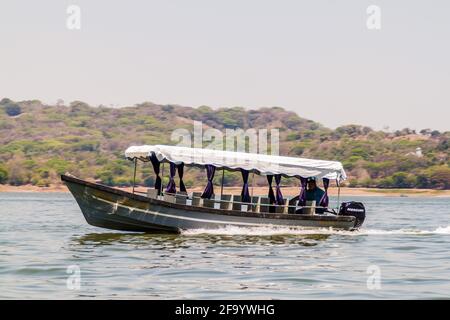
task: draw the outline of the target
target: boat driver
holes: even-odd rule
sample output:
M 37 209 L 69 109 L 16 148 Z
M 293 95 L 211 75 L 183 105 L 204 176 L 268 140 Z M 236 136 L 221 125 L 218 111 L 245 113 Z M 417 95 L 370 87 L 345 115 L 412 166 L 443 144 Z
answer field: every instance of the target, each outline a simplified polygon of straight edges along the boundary
M 306 200 L 309 201 L 315 201 L 317 207 L 319 204 L 321 199 L 325 192 L 322 189 L 317 186 L 316 180 L 314 177 L 310 177 L 307 181 Z M 322 213 L 326 210 L 322 208 L 316 208 L 316 213 Z

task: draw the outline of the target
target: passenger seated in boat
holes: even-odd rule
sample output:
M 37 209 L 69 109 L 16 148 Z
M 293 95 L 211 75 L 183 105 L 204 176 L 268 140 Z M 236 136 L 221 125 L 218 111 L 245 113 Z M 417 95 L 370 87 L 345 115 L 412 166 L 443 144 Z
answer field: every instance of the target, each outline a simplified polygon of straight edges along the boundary
M 308 178 L 306 194 L 306 200 L 309 201 L 315 201 L 317 206 L 319 204 L 325 192 L 320 188 L 317 186 L 316 179 L 314 178 Z M 320 213 L 324 213 L 325 209 L 321 208 L 316 208 L 315 211 L 320 214 Z

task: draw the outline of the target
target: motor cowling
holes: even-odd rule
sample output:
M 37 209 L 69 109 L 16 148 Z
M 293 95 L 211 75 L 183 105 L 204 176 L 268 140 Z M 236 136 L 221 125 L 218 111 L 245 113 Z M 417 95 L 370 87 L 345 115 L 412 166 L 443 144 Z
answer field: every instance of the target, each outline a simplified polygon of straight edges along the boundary
M 354 216 L 356 219 L 355 224 L 355 228 L 359 228 L 363 223 L 365 219 L 366 212 L 364 204 L 360 202 L 351 201 L 349 202 L 345 202 L 341 203 L 340 209 L 339 211 L 339 215 L 350 216 Z

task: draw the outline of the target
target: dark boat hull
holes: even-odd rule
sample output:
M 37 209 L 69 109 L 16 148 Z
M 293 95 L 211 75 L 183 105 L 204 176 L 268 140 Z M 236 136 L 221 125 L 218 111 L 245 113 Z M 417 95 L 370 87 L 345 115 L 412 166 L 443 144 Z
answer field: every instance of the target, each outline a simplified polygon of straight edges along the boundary
M 311 216 L 288 214 L 264 213 L 257 213 L 199 207 L 195 207 L 188 205 L 170 203 L 160 200 L 152 199 L 113 188 L 85 181 L 71 176 L 64 175 L 60 177 L 66 184 L 76 200 L 87 222 L 92 225 L 99 227 L 116 230 L 146 232 L 179 232 L 185 229 L 216 229 L 230 226 L 249 227 L 268 226 L 272 227 L 319 228 L 353 229 L 355 225 L 355 218 L 351 216 L 327 216 L 317 215 Z

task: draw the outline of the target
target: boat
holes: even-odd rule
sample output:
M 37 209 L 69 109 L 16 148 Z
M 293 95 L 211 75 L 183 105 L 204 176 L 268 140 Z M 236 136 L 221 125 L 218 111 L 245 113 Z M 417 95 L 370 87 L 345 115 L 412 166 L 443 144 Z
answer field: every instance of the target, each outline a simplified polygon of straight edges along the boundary
M 216 229 L 230 227 L 251 227 L 326 228 L 354 230 L 360 227 L 364 221 L 365 213 L 356 207 L 351 210 L 336 210 L 328 208 L 328 191 L 329 182 L 335 180 L 339 188 L 341 182 L 347 178 L 341 162 L 218 150 L 160 145 L 130 146 L 125 152 L 125 157 L 134 163 L 133 189 L 129 191 L 78 178 L 68 173 L 60 176 L 76 200 L 86 220 L 90 225 L 115 230 L 141 232 L 162 232 L 177 233 L 191 229 Z M 205 168 L 207 175 L 207 184 L 203 193 L 197 192 L 187 193 L 183 180 L 184 165 Z M 135 187 L 137 161 L 150 162 L 155 173 L 155 185 L 146 192 L 138 192 Z M 241 195 L 231 195 L 223 194 L 224 170 L 238 171 L 242 172 L 243 184 Z M 249 190 L 248 178 L 250 173 L 268 177 L 268 197 L 254 196 Z M 306 201 L 306 191 L 308 179 L 323 179 L 325 192 L 318 204 L 313 201 Z M 281 190 L 281 177 L 294 177 L 300 180 L 299 196 L 292 198 L 283 198 Z M 215 194 L 213 180 L 216 169 L 222 169 L 222 179 L 220 194 Z M 163 188 L 164 164 L 170 165 L 169 176 L 169 183 Z M 179 186 L 177 191 L 175 176 L 178 170 Z M 275 193 L 272 185 L 275 180 Z

